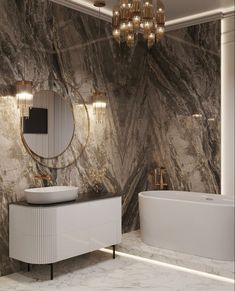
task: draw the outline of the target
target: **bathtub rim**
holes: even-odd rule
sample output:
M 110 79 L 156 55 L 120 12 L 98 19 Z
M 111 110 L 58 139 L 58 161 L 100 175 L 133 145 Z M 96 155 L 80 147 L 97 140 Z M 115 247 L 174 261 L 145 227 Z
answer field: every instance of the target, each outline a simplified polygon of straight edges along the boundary
M 231 198 L 220 194 L 209 193 L 195 192 L 186 191 L 164 190 L 152 190 L 148 191 L 143 191 L 139 193 L 138 194 L 138 198 L 147 199 L 162 200 L 178 202 L 184 203 L 188 203 L 193 204 L 191 203 L 206 205 L 222 207 L 230 207 L 234 208 L 235 206 L 234 202 L 235 203 L 234 199 Z M 171 197 L 167 196 L 168 194 L 172 195 L 176 194 L 185 195 L 183 198 L 179 198 L 170 196 Z M 190 197 L 195 196 L 192 198 L 194 198 L 198 195 L 199 200 L 190 200 Z M 207 198 L 211 198 L 212 195 L 217 200 L 207 200 Z M 157 194 L 161 194 L 161 196 L 157 196 Z M 204 199 L 200 200 L 200 197 Z

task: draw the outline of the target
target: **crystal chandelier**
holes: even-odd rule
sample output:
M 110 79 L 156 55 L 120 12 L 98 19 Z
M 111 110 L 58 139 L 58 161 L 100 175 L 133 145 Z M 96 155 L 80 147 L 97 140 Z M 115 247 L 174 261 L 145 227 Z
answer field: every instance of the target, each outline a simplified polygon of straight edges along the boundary
M 17 106 L 20 110 L 20 115 L 23 117 L 29 117 L 29 110 L 33 105 L 32 83 L 31 81 L 22 80 L 16 82 L 16 94 Z
M 105 117 L 106 111 L 107 97 L 105 92 L 102 92 L 97 90 L 93 93 L 92 97 L 93 111 L 96 117 L 96 122 L 99 123 L 103 123 Z
M 113 19 L 112 17 L 113 35 L 114 39 L 118 42 L 126 42 L 128 47 L 133 47 L 138 36 L 138 33 L 142 33 L 144 38 L 147 42 L 148 48 L 152 47 L 155 43 L 161 40 L 164 34 L 165 30 L 165 15 L 164 6 L 160 0 L 120 0 L 118 6 L 113 8 Z

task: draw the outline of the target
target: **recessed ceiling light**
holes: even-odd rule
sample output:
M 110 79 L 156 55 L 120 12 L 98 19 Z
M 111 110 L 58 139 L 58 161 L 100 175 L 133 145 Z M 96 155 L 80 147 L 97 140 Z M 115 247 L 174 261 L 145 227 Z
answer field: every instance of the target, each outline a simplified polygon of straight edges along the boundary
M 97 7 L 101 8 L 102 7 L 106 6 L 106 4 L 104 0 L 95 0 L 94 2 L 94 6 Z

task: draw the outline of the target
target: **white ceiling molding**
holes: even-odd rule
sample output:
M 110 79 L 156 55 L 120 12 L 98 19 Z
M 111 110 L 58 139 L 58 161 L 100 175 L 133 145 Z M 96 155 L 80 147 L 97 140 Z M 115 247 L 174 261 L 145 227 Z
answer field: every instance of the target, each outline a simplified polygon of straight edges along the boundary
M 187 17 L 181 18 L 175 20 L 167 21 L 166 24 L 166 31 L 170 31 L 179 29 L 199 24 L 213 21 L 218 20 L 222 18 L 223 14 L 222 12 L 216 12 L 216 13 L 208 15 L 203 16 L 199 14 L 200 15 L 195 15 Z
M 218 20 L 222 18 L 227 14 L 234 13 L 234 6 L 232 6 L 224 9 L 222 8 L 191 15 L 185 17 L 179 18 L 174 19 L 166 22 L 166 31 L 170 31 L 190 26 L 208 22 Z M 112 22 L 112 11 L 105 7 L 100 9 L 100 16 L 99 11 L 96 7 L 94 7 L 92 1 L 83 0 L 79 0 L 79 2 L 75 2 L 74 0 L 51 0 L 51 1 L 73 9 L 92 16 L 103 20 L 108 22 Z
M 178 29 L 190 26 L 213 21 L 221 19 L 227 15 L 233 13 L 234 13 L 234 7 L 230 7 L 222 11 L 220 10 L 215 10 L 197 14 L 192 15 L 174 20 L 168 21 L 166 23 L 166 31 L 169 31 Z
M 110 10 L 103 8 L 100 9 L 100 14 L 99 16 L 99 12 L 98 8 L 97 8 L 83 0 L 80 0 L 79 3 L 71 1 L 72 0 L 49 0 L 56 3 L 67 7 L 78 11 L 103 20 L 109 22 L 111 22 L 112 18 L 112 13 Z
M 230 17 L 230 16 L 234 16 L 235 14 L 235 10 L 234 9 L 230 11 L 228 11 L 225 13 L 223 13 L 223 18 Z

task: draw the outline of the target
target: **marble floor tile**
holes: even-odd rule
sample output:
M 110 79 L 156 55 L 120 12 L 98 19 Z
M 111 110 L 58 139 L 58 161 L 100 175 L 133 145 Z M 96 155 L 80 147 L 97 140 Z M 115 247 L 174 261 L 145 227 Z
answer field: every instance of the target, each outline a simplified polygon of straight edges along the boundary
M 133 259 L 118 256 L 113 260 L 111 254 L 105 253 L 101 251 L 97 251 L 54 264 L 54 281 L 49 280 L 49 266 L 33 266 L 31 272 L 27 272 L 26 268 L 20 272 L 5 276 L 0 278 L 0 291 L 68 291 L 105 290 L 124 290 L 171 291 L 234 291 L 234 285 L 232 284 L 187 273 L 170 269 L 166 267 L 157 266 L 146 262 L 139 262 Z M 123 244 L 127 241 L 128 235 L 124 235 Z M 133 233 L 128 236 L 138 235 Z
M 117 246 L 117 250 L 126 253 L 142 257 L 161 261 L 162 262 L 173 264 L 184 267 L 190 268 L 196 270 L 213 274 L 223 276 L 234 279 L 235 276 L 234 271 L 234 261 L 227 261 L 215 260 L 211 259 L 178 252 L 170 250 L 160 248 L 152 247 L 142 242 L 140 235 L 140 229 L 123 235 L 122 243 Z

